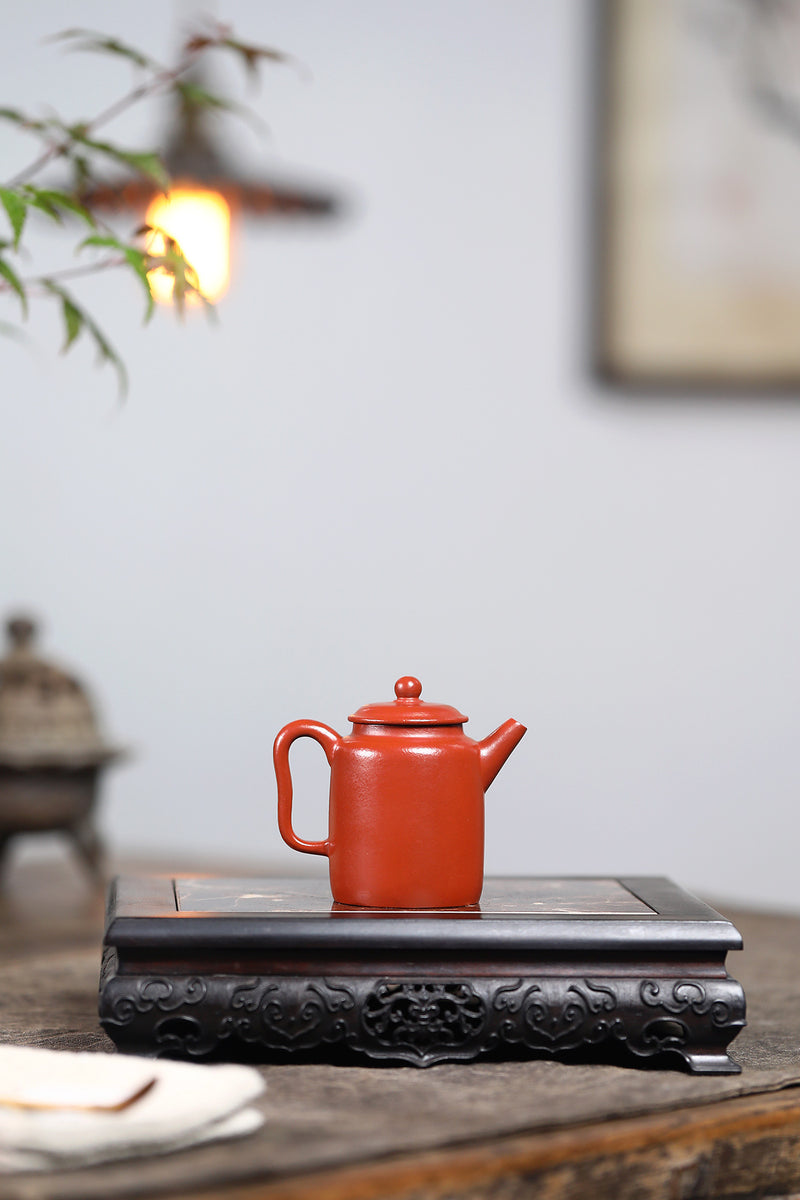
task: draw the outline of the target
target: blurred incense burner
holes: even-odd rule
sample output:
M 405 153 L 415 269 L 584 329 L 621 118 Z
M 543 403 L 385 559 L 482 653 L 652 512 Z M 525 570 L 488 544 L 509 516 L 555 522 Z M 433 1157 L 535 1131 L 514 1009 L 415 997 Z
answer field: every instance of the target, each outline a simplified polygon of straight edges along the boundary
M 85 865 L 95 877 L 102 873 L 103 845 L 93 822 L 102 768 L 124 756 L 122 750 L 107 743 L 101 734 L 95 712 L 83 686 L 73 675 L 35 655 L 36 625 L 28 616 L 14 616 L 7 623 L 8 651 L 0 661 L 0 864 L 12 838 L 21 834 L 62 832 L 70 838 Z

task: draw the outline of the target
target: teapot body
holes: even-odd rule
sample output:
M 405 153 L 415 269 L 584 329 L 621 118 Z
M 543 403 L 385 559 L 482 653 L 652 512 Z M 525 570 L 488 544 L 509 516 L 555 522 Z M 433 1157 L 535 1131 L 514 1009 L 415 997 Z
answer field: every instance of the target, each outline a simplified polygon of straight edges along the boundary
M 420 700 L 421 684 L 413 677 L 404 677 L 396 682 L 394 702 L 365 705 L 351 716 L 352 731 L 346 738 L 322 723 L 305 720 L 291 722 L 276 736 L 273 753 L 278 789 L 278 824 L 283 839 L 295 850 L 329 857 L 332 898 L 339 905 L 400 909 L 468 907 L 478 904 L 483 884 L 484 834 L 484 793 L 526 729 L 511 718 L 479 743 L 463 734 L 464 715 L 452 707 Z M 331 769 L 328 838 L 316 842 L 299 839 L 292 826 L 292 782 L 289 761 L 289 748 L 298 737 L 312 737 L 322 746 Z
M 391 726 L 358 726 L 334 748 L 331 765 L 328 853 L 332 896 L 340 904 L 396 908 L 456 907 L 477 904 L 482 890 L 484 851 L 484 800 L 477 743 L 465 736 L 460 727 L 397 729 Z

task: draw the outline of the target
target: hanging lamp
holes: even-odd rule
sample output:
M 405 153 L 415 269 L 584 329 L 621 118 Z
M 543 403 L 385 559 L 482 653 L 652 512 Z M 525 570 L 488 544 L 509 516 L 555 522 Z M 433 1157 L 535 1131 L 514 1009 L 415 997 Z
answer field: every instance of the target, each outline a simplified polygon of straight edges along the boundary
M 231 227 L 245 214 L 264 219 L 300 217 L 329 219 L 341 214 L 341 199 L 328 191 L 280 182 L 275 179 L 244 176 L 230 163 L 210 128 L 209 107 L 181 92 L 161 158 L 172 182 L 170 193 L 163 193 L 155 182 L 140 175 L 106 183 L 93 181 L 78 197 L 89 210 L 140 211 L 146 224 L 161 229 L 178 243 L 185 258 L 196 271 L 199 291 L 211 302 L 222 297 L 229 284 Z M 155 270 L 150 277 L 154 299 L 166 304 L 172 301 L 173 278 L 164 271 Z M 156 234 L 150 248 L 156 254 L 163 252 L 163 240 Z

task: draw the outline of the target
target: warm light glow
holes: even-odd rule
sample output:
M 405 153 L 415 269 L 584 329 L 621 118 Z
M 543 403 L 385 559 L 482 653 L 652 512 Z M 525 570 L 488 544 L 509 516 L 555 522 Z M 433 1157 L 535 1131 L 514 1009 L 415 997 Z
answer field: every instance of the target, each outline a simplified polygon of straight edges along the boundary
M 226 292 L 229 280 L 230 210 L 225 198 L 217 192 L 183 187 L 173 189 L 168 196 L 158 196 L 148 206 L 145 223 L 162 229 L 179 244 L 184 257 L 197 273 L 199 289 L 208 300 L 215 301 Z M 157 269 L 148 273 L 154 298 L 161 303 L 172 303 L 173 278 L 163 270 Z M 152 254 L 164 253 L 163 238 L 155 235 L 148 248 Z M 198 302 L 196 297 L 188 295 L 188 302 Z

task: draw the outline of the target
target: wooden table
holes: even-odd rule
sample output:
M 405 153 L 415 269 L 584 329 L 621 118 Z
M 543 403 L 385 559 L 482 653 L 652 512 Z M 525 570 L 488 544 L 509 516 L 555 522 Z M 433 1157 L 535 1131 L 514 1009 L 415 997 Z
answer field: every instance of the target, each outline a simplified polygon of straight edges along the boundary
M 0 1196 L 9 1200 L 110 1200 L 128 1196 L 241 1200 L 377 1200 L 382 1197 L 516 1200 L 521 1197 L 676 1198 L 787 1196 L 800 1188 L 800 917 L 737 912 L 716 903 L 744 934 L 746 951 L 729 957 L 729 968 L 747 989 L 749 1026 L 732 1045 L 732 1055 L 744 1066 L 741 1076 L 693 1077 L 680 1072 L 540 1061 L 444 1064 L 423 1070 L 403 1067 L 340 1067 L 320 1064 L 266 1066 L 265 1128 L 248 1139 L 175 1154 L 52 1175 L 0 1176 Z M 112 1050 L 97 1023 L 96 1006 L 104 902 L 67 862 L 10 866 L 0 907 L 0 1037 L 3 1041 L 73 1049 Z

